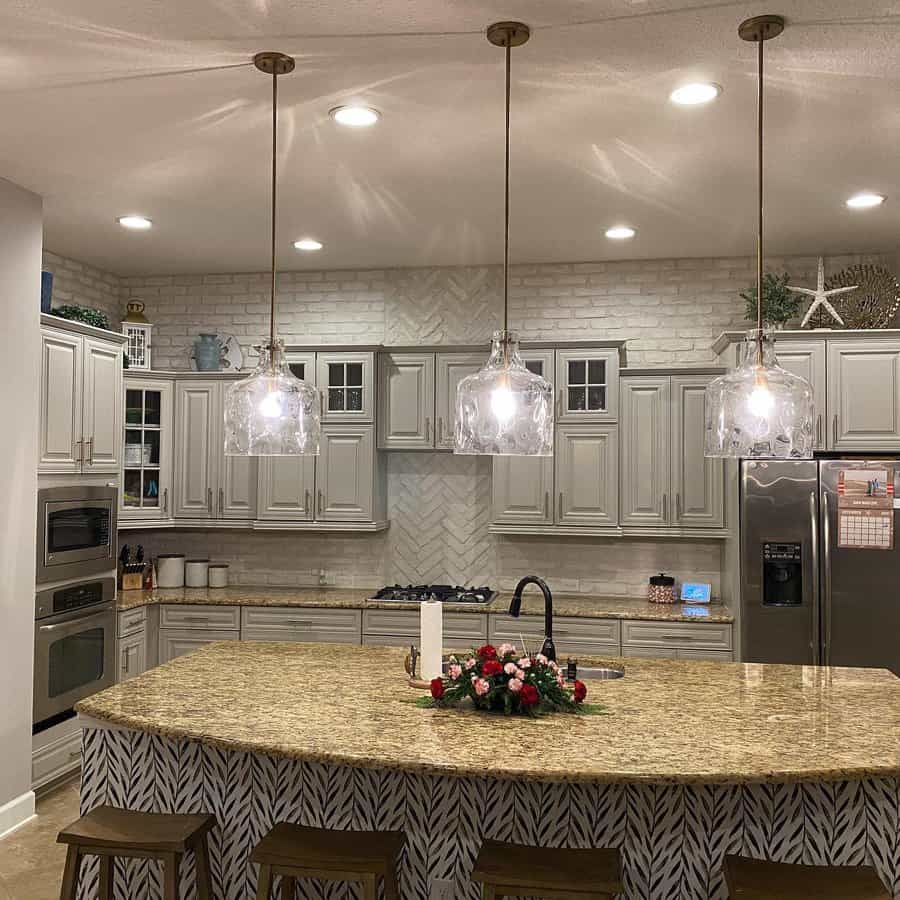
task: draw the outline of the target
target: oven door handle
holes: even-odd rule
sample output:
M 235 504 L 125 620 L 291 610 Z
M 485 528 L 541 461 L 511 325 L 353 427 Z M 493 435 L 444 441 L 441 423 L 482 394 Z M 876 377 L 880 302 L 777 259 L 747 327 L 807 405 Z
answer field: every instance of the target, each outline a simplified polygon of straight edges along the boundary
M 38 631 L 43 633 L 52 632 L 65 629 L 72 630 L 80 630 L 90 623 L 98 619 L 107 618 L 114 608 L 114 604 L 111 601 L 99 607 L 88 616 L 67 614 L 67 618 L 63 621 L 45 625 L 38 625 Z

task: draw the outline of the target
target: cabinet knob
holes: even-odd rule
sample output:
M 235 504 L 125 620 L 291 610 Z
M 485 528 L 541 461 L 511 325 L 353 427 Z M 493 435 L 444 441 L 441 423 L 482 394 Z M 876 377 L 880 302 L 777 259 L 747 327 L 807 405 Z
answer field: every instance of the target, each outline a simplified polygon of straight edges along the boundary
M 833 417 L 833 443 L 836 445 L 838 441 L 838 415 L 836 412 Z
M 163 495 L 163 514 L 164 516 L 168 514 L 168 488 L 164 488 Z
M 213 492 L 211 487 L 208 487 L 207 492 L 207 504 L 208 512 L 211 516 L 213 512 L 213 502 L 212 498 Z
M 443 420 L 440 416 L 437 421 L 437 443 L 440 444 L 443 442 Z
M 94 437 L 93 435 L 87 440 L 88 450 L 88 459 L 87 461 L 89 465 L 93 465 L 94 441 Z
M 431 430 L 431 422 L 429 417 L 425 417 L 425 440 L 428 441 L 430 440 Z

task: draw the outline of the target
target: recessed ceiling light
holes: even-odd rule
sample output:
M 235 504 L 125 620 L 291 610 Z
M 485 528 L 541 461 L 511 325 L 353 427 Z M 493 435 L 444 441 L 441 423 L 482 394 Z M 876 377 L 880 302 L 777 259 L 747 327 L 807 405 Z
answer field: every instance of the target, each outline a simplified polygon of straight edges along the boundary
M 362 106 L 350 105 L 336 107 L 329 111 L 331 116 L 338 124 L 353 127 L 366 127 L 374 125 L 380 118 L 380 112 L 374 108 Z
M 862 192 L 852 196 L 846 201 L 846 205 L 852 209 L 870 209 L 882 205 L 886 199 L 884 195 L 871 192 Z
M 117 221 L 122 227 L 134 230 L 149 230 L 152 226 L 152 222 L 149 218 L 138 215 L 126 215 L 118 218 Z
M 636 232 L 634 228 L 624 225 L 610 227 L 605 233 L 605 236 L 610 239 L 617 240 L 622 240 L 629 239 L 635 236 Z
M 676 104 L 688 106 L 700 105 L 710 102 L 718 97 L 722 92 L 722 87 L 715 83 L 688 83 L 674 90 L 670 95 L 670 100 Z
M 323 244 L 318 240 L 311 238 L 304 238 L 294 242 L 294 247 L 299 250 L 304 251 L 316 251 L 323 248 Z

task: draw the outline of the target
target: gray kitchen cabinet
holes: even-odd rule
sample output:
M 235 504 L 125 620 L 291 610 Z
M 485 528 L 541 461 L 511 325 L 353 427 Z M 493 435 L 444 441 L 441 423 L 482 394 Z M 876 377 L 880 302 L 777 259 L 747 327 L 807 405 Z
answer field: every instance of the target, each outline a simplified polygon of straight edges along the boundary
M 378 447 L 382 449 L 431 449 L 434 445 L 432 427 L 435 412 L 434 405 L 435 355 L 431 353 L 385 353 L 378 356 L 379 386 L 377 406 Z
M 557 617 L 554 621 L 554 641 L 560 663 L 564 663 L 566 655 L 620 655 L 621 637 L 620 621 L 613 619 L 604 619 L 585 617 Z M 489 617 L 489 639 L 492 644 L 512 643 L 521 651 L 525 649 L 533 653 L 539 649 L 544 637 L 544 616 L 522 616 L 517 619 L 502 613 L 490 613 Z M 528 647 L 521 646 L 524 639 Z
M 41 360 L 38 473 L 45 474 L 119 474 L 122 458 L 122 340 L 91 327 L 74 325 L 70 328 L 44 324 L 41 330 Z M 53 317 L 43 315 L 42 323 Z
M 240 632 L 221 629 L 207 629 L 203 630 L 195 629 L 161 628 L 159 639 L 159 662 L 163 664 L 194 651 L 214 641 L 231 640 L 240 640 Z
M 457 390 L 460 380 L 479 371 L 487 360 L 487 353 L 437 353 L 436 357 L 435 410 L 435 436 L 434 445 L 436 449 L 453 449 L 455 444 L 455 417 Z
M 900 346 L 897 341 L 874 340 L 829 340 L 827 365 L 828 385 L 828 415 L 830 431 L 830 448 L 834 450 L 900 450 Z
M 218 447 L 222 454 L 220 461 L 220 481 L 218 492 L 217 514 L 220 519 L 232 519 L 249 520 L 255 518 L 257 509 L 258 483 L 258 468 L 259 458 L 249 457 L 228 456 L 224 454 L 224 433 Z
M 623 647 L 622 652 L 622 656 L 626 658 L 645 658 L 668 659 L 677 659 L 677 653 L 676 649 L 666 648 L 642 647 L 637 646 L 635 647 Z
M 556 510 L 556 523 L 562 525 L 615 526 L 618 521 L 618 441 L 617 426 L 613 425 L 576 424 L 557 426 L 555 466 Z
M 354 644 L 358 645 L 361 641 L 361 624 L 362 614 L 361 610 L 347 609 L 280 607 L 261 607 L 243 606 L 241 612 L 241 640 L 281 641 L 297 641 Z
M 240 606 L 219 606 L 195 604 L 165 604 L 160 607 L 159 636 L 159 659 L 160 665 L 214 641 L 240 639 Z
M 616 421 L 618 416 L 619 388 L 619 350 L 614 348 L 588 349 L 567 348 L 556 350 L 557 421 L 561 423 L 600 423 Z
M 143 631 L 117 640 L 118 666 L 117 681 L 122 682 L 143 673 L 147 668 L 146 636 Z
M 298 351 L 286 349 L 285 356 L 288 366 L 293 375 L 299 379 L 305 381 L 312 386 L 316 386 L 317 382 L 316 353 L 313 351 Z
M 311 456 L 259 458 L 259 490 L 257 510 L 257 518 L 262 521 L 312 521 L 315 513 L 315 485 L 316 457 Z
M 407 646 L 420 643 L 420 616 L 418 610 L 367 610 L 362 610 L 362 644 L 389 646 Z M 443 626 L 443 641 L 445 649 L 467 650 L 485 643 L 488 634 L 487 615 L 476 613 L 444 612 L 442 616 Z
M 35 735 L 32 740 L 32 790 L 36 790 L 71 777 L 81 766 L 82 732 L 77 719 L 69 719 Z
M 319 456 L 316 462 L 316 519 L 325 522 L 360 522 L 371 521 L 375 518 L 376 498 L 377 461 L 374 446 L 374 425 L 328 425 L 323 427 Z
M 826 413 L 826 349 L 825 340 L 793 340 L 778 342 L 776 347 L 778 362 L 786 370 L 807 380 L 813 388 L 815 441 L 815 449 L 826 449 L 828 445 L 828 438 L 825 419 Z
M 374 414 L 374 353 L 369 351 L 354 352 L 346 351 L 316 352 L 316 379 L 322 398 L 322 422 L 334 423 L 372 422 Z
M 711 650 L 732 652 L 733 626 L 729 623 L 677 622 L 639 620 L 625 620 L 622 624 L 622 639 L 623 649 L 658 649 L 680 651 Z

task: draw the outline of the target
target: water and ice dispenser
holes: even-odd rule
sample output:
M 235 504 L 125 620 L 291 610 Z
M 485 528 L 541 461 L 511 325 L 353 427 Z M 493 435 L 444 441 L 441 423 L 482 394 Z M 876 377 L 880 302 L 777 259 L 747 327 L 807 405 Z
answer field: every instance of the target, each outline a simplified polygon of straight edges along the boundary
M 772 543 L 768 542 L 763 544 L 763 606 L 801 606 L 803 597 L 803 575 L 800 543 Z

